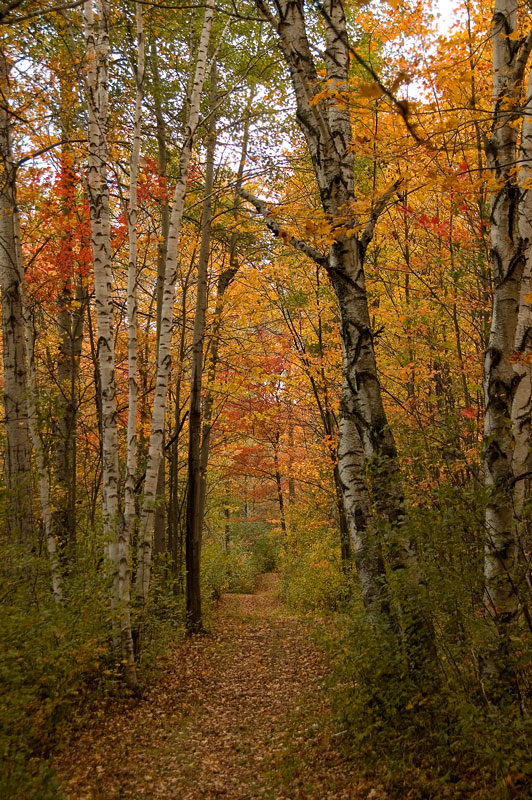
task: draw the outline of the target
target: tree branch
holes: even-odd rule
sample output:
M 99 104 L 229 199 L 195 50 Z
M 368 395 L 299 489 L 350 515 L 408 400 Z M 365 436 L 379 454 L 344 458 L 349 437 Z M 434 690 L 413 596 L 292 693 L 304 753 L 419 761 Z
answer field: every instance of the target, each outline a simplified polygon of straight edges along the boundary
M 296 249 L 302 252 L 321 266 L 327 268 L 329 260 L 327 255 L 325 255 L 310 245 L 300 240 L 283 230 L 279 224 L 274 218 L 270 212 L 266 203 L 243 188 L 239 188 L 239 193 L 242 197 L 254 206 L 258 212 L 264 219 L 266 225 L 275 236 L 282 239 L 287 243 L 292 245 Z
M 73 9 L 82 5 L 85 0 L 76 0 L 70 3 L 60 4 L 46 8 L 38 9 L 23 15 L 19 15 L 11 18 L 8 16 L 9 11 L 21 4 L 25 0 L 21 0 L 21 2 L 14 3 L 10 3 L 0 9 L 0 25 L 6 25 L 21 22 L 50 13 Z
M 391 185 L 373 205 L 370 214 L 370 218 L 363 231 L 360 241 L 363 248 L 366 249 L 370 242 L 373 236 L 375 226 L 378 219 L 384 210 L 388 202 L 392 196 L 397 190 L 403 181 L 401 177 Z
M 380 89 L 383 94 L 388 98 L 397 110 L 403 121 L 408 131 L 416 142 L 419 144 L 429 145 L 428 140 L 420 136 L 417 132 L 415 124 L 411 122 L 408 102 L 405 100 L 399 100 L 392 91 L 383 83 L 378 74 L 370 64 L 354 48 L 349 42 L 346 33 L 339 30 L 322 4 L 319 0 L 315 0 L 315 5 L 327 24 L 344 43 L 355 60 L 370 76 Z

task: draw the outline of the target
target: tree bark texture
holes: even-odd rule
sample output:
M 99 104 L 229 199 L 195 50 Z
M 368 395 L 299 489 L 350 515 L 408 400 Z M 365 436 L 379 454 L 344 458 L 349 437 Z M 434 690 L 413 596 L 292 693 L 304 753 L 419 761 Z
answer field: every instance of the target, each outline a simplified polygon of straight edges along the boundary
M 529 147 L 529 121 L 526 116 L 521 153 L 518 144 L 522 117 L 531 102 L 528 96 L 524 109 L 521 104 L 523 78 L 532 46 L 532 36 L 514 41 L 511 37 L 517 26 L 517 2 L 513 0 L 496 0 L 492 23 L 493 67 L 493 110 L 491 134 L 485 145 L 488 166 L 498 185 L 491 195 L 491 259 L 494 289 L 492 320 L 484 367 L 485 422 L 483 456 L 488 499 L 486 511 L 485 570 L 485 606 L 494 623 L 496 635 L 482 655 L 482 674 L 489 695 L 513 694 L 514 676 L 509 657 L 509 638 L 519 611 L 517 584 L 517 545 L 514 512 L 515 468 L 521 469 L 528 457 L 526 442 L 528 422 L 522 422 L 529 414 L 528 370 L 516 365 L 514 350 L 522 351 L 528 347 L 528 330 L 529 304 L 525 301 L 524 277 L 528 275 L 530 221 L 528 191 L 520 188 L 518 177 L 529 170 L 528 162 L 522 163 L 520 171 L 515 169 L 521 158 L 526 158 Z
M 112 602 L 118 616 L 125 681 L 133 688 L 138 686 L 131 628 L 130 579 L 126 522 L 120 512 L 116 390 L 112 290 L 113 284 L 111 250 L 109 194 L 107 171 L 108 158 L 107 133 L 109 118 L 108 85 L 109 21 L 110 8 L 107 0 L 96 0 L 96 20 L 92 0 L 86 0 L 84 7 L 86 54 L 86 74 L 88 113 L 88 171 L 87 184 L 89 200 L 98 336 L 98 357 L 101 391 L 103 520 L 107 554 L 111 566 L 113 579 Z
M 136 3 L 136 30 L 137 48 L 136 85 L 133 136 L 133 144 L 130 158 L 129 197 L 127 212 L 128 240 L 129 247 L 127 305 L 128 337 L 128 408 L 127 431 L 127 451 L 125 485 L 123 540 L 121 548 L 129 563 L 129 545 L 133 538 L 136 516 L 136 483 L 138 442 L 137 437 L 138 389 L 137 317 L 138 309 L 137 290 L 138 276 L 137 253 L 137 226 L 138 208 L 137 197 L 139 162 L 140 155 L 143 90 L 145 66 L 145 48 L 142 9 L 141 3 Z
M 51 574 L 52 592 L 57 605 L 62 603 L 62 582 L 51 508 L 49 478 L 38 423 L 38 391 L 33 358 L 34 332 L 28 312 L 27 296 L 16 192 L 16 168 L 12 156 L 9 110 L 9 71 L 4 51 L 0 47 L 0 82 L 3 98 L 0 114 L 0 166 L 3 180 L 0 189 L 0 271 L 2 282 L 2 292 L 6 291 L 10 298 L 6 306 L 12 317 L 4 321 L 4 335 L 8 337 L 10 352 L 9 370 L 15 374 L 10 375 L 10 385 L 24 391 L 26 418 L 19 420 L 29 433 L 35 455 L 43 526 Z M 23 478 L 19 475 L 27 495 L 25 505 L 16 509 L 20 513 L 29 512 L 19 533 L 29 545 L 31 539 L 26 538 L 26 525 L 33 524 L 31 473 L 31 449 L 28 455 L 30 471 Z M 29 445 L 24 436 L 24 450 L 19 450 L 20 457 Z M 19 415 L 22 407 L 18 404 L 14 410 Z M 17 483 L 14 491 L 19 492 L 23 487 Z
M 153 87 L 152 92 L 156 122 L 157 154 L 157 163 L 159 180 L 162 188 L 162 196 L 159 202 L 161 231 L 157 249 L 157 351 L 159 344 L 166 258 L 167 254 L 170 210 L 166 190 L 167 158 L 166 133 L 166 127 L 160 95 L 161 82 L 156 41 L 154 36 L 151 45 L 151 52 Z M 166 508 L 165 487 L 166 483 L 165 466 L 165 459 L 162 457 L 159 470 L 156 505 L 154 523 L 154 554 L 165 552 L 167 546 L 165 526 L 166 520 Z M 165 450 L 163 433 L 163 451 Z
M 27 371 L 24 340 L 24 327 L 20 281 L 17 263 L 14 211 L 16 207 L 16 174 L 11 155 L 11 138 L 9 114 L 9 70 L 3 49 L 0 53 L 0 87 L 1 95 L 0 118 L 0 182 L 0 278 L 1 282 L 3 347 L 5 448 L 5 474 L 10 512 L 5 517 L 11 540 L 29 545 L 32 541 L 34 525 L 32 502 L 31 446 L 26 395 L 27 387 Z
M 297 105 L 297 121 L 305 137 L 311 158 L 323 209 L 330 221 L 331 228 L 340 230 L 325 256 L 303 242 L 292 242 L 325 268 L 338 298 L 343 355 L 343 373 L 339 428 L 338 469 L 346 515 L 366 603 L 376 604 L 377 613 L 388 613 L 389 603 L 385 598 L 387 581 L 380 538 L 376 535 L 377 523 L 373 515 L 369 492 L 379 516 L 383 518 L 389 566 L 402 586 L 400 590 L 405 635 L 412 655 L 411 663 L 427 664 L 436 658 L 432 625 L 423 608 L 424 588 L 414 549 L 407 536 L 404 523 L 404 502 L 395 442 L 386 417 L 377 369 L 364 274 L 364 259 L 376 222 L 398 185 L 391 187 L 374 204 L 362 233 L 353 233 L 361 225 L 354 212 L 354 159 L 348 98 L 350 53 L 343 0 L 327 0 L 323 5 L 327 97 L 318 96 L 320 83 L 308 38 L 302 0 L 275 0 L 275 14 L 264 0 L 254 0 L 277 32 L 281 49 L 290 72 Z M 275 233 L 276 223 L 270 217 L 268 225 Z M 351 227 L 353 235 L 343 233 Z

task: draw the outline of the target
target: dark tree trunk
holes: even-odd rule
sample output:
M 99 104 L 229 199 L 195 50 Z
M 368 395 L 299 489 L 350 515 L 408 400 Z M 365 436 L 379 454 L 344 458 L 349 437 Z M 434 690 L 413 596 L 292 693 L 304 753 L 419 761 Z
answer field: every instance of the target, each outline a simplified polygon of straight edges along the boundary
M 197 633 L 203 630 L 200 577 L 202 531 L 203 520 L 200 513 L 201 495 L 201 400 L 204 342 L 206 326 L 207 294 L 207 277 L 209 260 L 212 213 L 212 194 L 214 179 L 214 158 L 216 137 L 214 112 L 217 97 L 215 61 L 211 70 L 211 114 L 206 153 L 205 185 L 202 212 L 202 234 L 198 266 L 197 290 L 192 352 L 192 367 L 189 424 L 188 481 L 186 521 L 186 627 L 189 634 Z

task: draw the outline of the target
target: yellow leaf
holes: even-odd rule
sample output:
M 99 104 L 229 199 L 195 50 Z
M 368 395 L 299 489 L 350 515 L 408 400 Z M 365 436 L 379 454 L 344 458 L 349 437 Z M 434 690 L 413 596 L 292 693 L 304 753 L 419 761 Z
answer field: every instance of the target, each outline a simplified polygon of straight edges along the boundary
M 372 99 L 377 99 L 383 95 L 383 91 L 378 83 L 374 82 L 369 84 L 364 84 L 359 87 L 359 92 L 360 96 L 365 98 Z

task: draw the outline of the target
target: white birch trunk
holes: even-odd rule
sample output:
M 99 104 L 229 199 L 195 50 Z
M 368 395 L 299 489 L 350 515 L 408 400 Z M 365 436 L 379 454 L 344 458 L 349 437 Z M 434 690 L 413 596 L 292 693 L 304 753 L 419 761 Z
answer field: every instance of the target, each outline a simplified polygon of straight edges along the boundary
M 87 70 L 88 118 L 88 187 L 98 332 L 98 360 L 101 379 L 103 520 L 107 554 L 113 573 L 113 604 L 118 612 L 125 680 L 131 687 L 136 688 L 137 682 L 132 643 L 129 595 L 129 567 L 125 542 L 126 534 L 121 528 L 118 491 L 119 479 L 114 341 L 113 329 L 112 278 L 109 195 L 107 176 L 108 151 L 106 138 L 108 125 L 108 97 L 109 5 L 107 0 L 97 0 L 95 5 L 98 15 L 96 27 L 92 0 L 86 0 L 84 7 Z
M 391 570 L 405 574 L 406 594 L 412 597 L 409 607 L 421 638 L 413 644 L 412 650 L 425 651 L 431 659 L 434 654 L 432 625 L 424 616 L 420 602 L 414 599 L 423 589 L 414 549 L 409 542 L 404 523 L 404 505 L 396 447 L 385 413 L 377 369 L 364 274 L 364 258 L 377 219 L 391 195 L 390 191 L 376 202 L 363 233 L 350 237 L 339 234 L 327 254 L 315 256 L 302 242 L 297 245 L 325 268 L 337 295 L 340 309 L 343 352 L 343 383 L 339 429 L 338 470 L 346 516 L 355 552 L 357 569 L 368 606 L 380 601 L 382 611 L 387 612 L 386 577 L 381 545 L 376 536 L 369 487 L 377 510 L 389 524 L 388 554 Z M 323 9 L 326 43 L 324 55 L 327 73 L 327 85 L 339 98 L 312 99 L 321 89 L 307 35 L 303 4 L 283 0 L 277 3 L 278 17 L 274 16 L 264 0 L 254 0 L 278 33 L 281 49 L 290 71 L 296 98 L 298 122 L 306 138 L 324 211 L 339 228 L 360 224 L 354 215 L 354 168 L 350 111 L 342 95 L 347 91 L 350 55 L 343 0 L 327 0 Z M 369 467 L 370 488 L 365 476 Z
M 136 6 L 137 67 L 132 151 L 130 161 L 130 173 L 129 200 L 127 216 L 129 249 L 127 309 L 128 329 L 128 397 L 127 446 L 124 509 L 124 525 L 120 527 L 118 538 L 118 600 L 120 609 L 127 609 L 127 613 L 121 612 L 121 638 L 123 652 L 129 674 L 128 682 L 136 687 L 137 681 L 135 667 L 134 649 L 131 626 L 131 598 L 130 549 L 135 527 L 136 512 L 135 493 L 137 462 L 137 422 L 138 400 L 137 349 L 137 287 L 138 277 L 137 254 L 137 227 L 138 209 L 137 196 L 139 161 L 140 157 L 143 91 L 145 68 L 145 45 L 142 4 L 137 1 Z
M 521 448 L 514 464 L 514 431 L 518 426 L 519 406 L 526 405 L 526 375 L 520 376 L 515 367 L 513 355 L 518 332 L 518 314 L 526 265 L 528 244 L 522 235 L 528 228 L 527 209 L 523 204 L 516 167 L 518 160 L 518 127 L 523 112 L 520 103 L 523 76 L 530 53 L 532 39 L 513 41 L 510 37 L 517 25 L 517 0 L 496 0 L 492 24 L 493 62 L 493 112 L 491 137 L 486 144 L 487 164 L 500 187 L 491 194 L 491 254 L 494 288 L 492 321 L 484 368 L 485 420 L 483 454 L 486 484 L 489 494 L 485 519 L 486 529 L 484 574 L 485 580 L 485 606 L 495 625 L 496 635 L 483 653 L 481 667 L 487 693 L 497 699 L 513 693 L 515 679 L 509 656 L 509 635 L 518 614 L 516 583 L 517 548 L 513 505 L 514 493 L 514 469 L 523 457 Z M 526 324 L 527 308 L 522 304 L 522 323 Z M 525 138 L 523 148 L 527 150 L 529 143 Z M 523 392 L 516 392 L 521 381 Z M 524 133 L 528 139 L 528 123 Z
M 138 400 L 137 355 L 137 284 L 138 278 L 137 255 L 137 219 L 138 215 L 137 194 L 138 175 L 141 141 L 141 130 L 143 90 L 145 63 L 145 48 L 142 9 L 141 3 L 136 3 L 137 60 L 136 89 L 133 135 L 133 143 L 130 161 L 129 192 L 129 201 L 127 213 L 129 249 L 127 306 L 128 332 L 128 398 L 127 445 L 124 510 L 124 527 L 119 538 L 120 583 L 124 588 L 127 582 L 127 594 L 129 603 L 129 582 L 122 573 L 124 568 L 128 569 L 130 544 L 134 532 L 136 511 L 135 506 L 135 493 L 137 462 L 137 422 Z
M 526 243 L 526 262 L 522 274 L 519 308 L 514 347 L 518 360 L 514 367 L 519 380 L 515 393 L 512 408 L 512 422 L 514 441 L 512 468 L 514 485 L 513 496 L 513 503 L 517 529 L 517 543 L 520 550 L 524 549 L 527 529 L 529 522 L 526 518 L 525 501 L 530 495 L 532 468 L 531 423 L 532 380 L 530 359 L 532 355 L 532 163 L 532 72 L 529 72 L 526 102 L 524 112 L 519 157 L 519 185 L 521 193 L 519 212 L 519 234 Z
M 12 539 L 30 546 L 34 527 L 32 503 L 31 447 L 26 398 L 27 371 L 25 357 L 23 315 L 19 274 L 16 255 L 13 212 L 16 205 L 15 192 L 16 177 L 11 154 L 11 140 L 8 111 L 9 92 L 9 77 L 5 54 L 0 49 L 0 88 L 3 100 L 0 110 L 0 278 L 2 301 L 5 448 L 5 476 L 8 493 L 8 502 L 12 512 L 5 521 Z
M 113 281 L 111 259 L 109 193 L 107 178 L 107 166 L 108 160 L 107 145 L 108 109 L 107 64 L 109 44 L 108 35 L 108 18 L 109 8 L 107 0 L 96 0 L 98 18 L 96 27 L 92 0 L 87 0 L 84 5 L 87 70 L 88 114 L 88 186 L 91 226 L 91 241 L 93 256 L 98 335 L 98 357 L 101 385 L 103 484 L 103 521 L 106 538 L 107 554 L 114 568 L 116 564 L 117 533 L 119 520 L 118 483 L 118 461 L 116 415 L 116 393 L 113 325 L 112 288 Z
M 5 54 L 0 51 L 0 81 L 3 92 L 3 102 L 0 111 L 0 129 L 1 163 L 3 183 L 0 195 L 0 210 L 2 217 L 0 232 L 0 255 L 3 289 L 6 281 L 17 287 L 18 303 L 17 317 L 3 322 L 12 326 L 12 335 L 15 346 L 13 369 L 18 372 L 17 380 L 25 382 L 24 391 L 27 423 L 34 449 L 44 532 L 51 573 L 52 593 L 57 604 L 62 603 L 62 582 L 51 508 L 49 479 L 38 425 L 37 406 L 38 394 L 33 355 L 33 327 L 28 313 L 27 296 L 20 231 L 20 223 L 16 197 L 16 170 L 12 156 L 8 103 L 9 99 L 9 77 Z M 28 495 L 27 506 L 31 514 L 31 481 L 24 487 Z M 17 508 L 17 514 L 25 509 Z
M 149 590 L 151 569 L 156 492 L 164 429 L 166 401 L 171 360 L 171 350 L 173 323 L 173 312 L 177 271 L 178 248 L 184 209 L 184 204 L 194 137 L 199 118 L 200 103 L 207 63 L 207 52 L 214 13 L 214 7 L 210 1 L 205 8 L 204 19 L 198 47 L 196 67 L 190 98 L 188 118 L 185 130 L 185 138 L 180 160 L 179 175 L 173 199 L 170 219 L 163 294 L 155 392 L 143 501 L 140 524 L 136 584 L 136 595 L 141 608 L 145 605 Z

